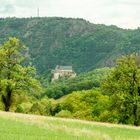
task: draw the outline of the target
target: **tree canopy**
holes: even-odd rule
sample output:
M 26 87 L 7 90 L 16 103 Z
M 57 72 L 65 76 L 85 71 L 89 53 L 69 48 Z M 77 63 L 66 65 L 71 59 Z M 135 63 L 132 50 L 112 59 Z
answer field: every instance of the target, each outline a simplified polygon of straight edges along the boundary
M 27 60 L 25 64 L 25 61 L 28 55 L 28 50 L 18 39 L 14 38 L 9 38 L 9 40 L 1 46 L 0 47 L 0 94 L 2 101 L 4 105 L 5 111 L 9 111 L 10 107 L 14 101 L 15 97 L 16 94 L 29 93 L 36 94 L 36 96 L 39 96 L 39 92 L 41 91 L 41 85 L 38 80 L 35 79 L 36 72 L 34 67 L 30 65 L 27 64 Z
M 140 98 L 140 59 L 138 55 L 131 55 L 129 56 L 123 57 L 117 61 L 117 65 L 112 72 L 110 76 L 104 81 L 103 86 L 103 92 L 110 95 L 111 102 L 111 106 L 110 108 L 113 112 L 117 112 L 119 123 L 130 123 L 136 125 L 138 125 L 140 122 Z

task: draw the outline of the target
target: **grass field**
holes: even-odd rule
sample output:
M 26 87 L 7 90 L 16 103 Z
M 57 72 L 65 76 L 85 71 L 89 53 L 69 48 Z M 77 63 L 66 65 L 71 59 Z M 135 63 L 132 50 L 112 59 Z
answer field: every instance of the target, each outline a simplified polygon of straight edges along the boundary
M 10 113 L 0 112 L 0 140 L 140 140 L 140 127 L 135 127 L 123 125 L 116 125 L 104 123 L 91 122 L 85 121 L 68 119 L 64 119 L 48 117 L 33 115 L 18 114 L 14 113 Z

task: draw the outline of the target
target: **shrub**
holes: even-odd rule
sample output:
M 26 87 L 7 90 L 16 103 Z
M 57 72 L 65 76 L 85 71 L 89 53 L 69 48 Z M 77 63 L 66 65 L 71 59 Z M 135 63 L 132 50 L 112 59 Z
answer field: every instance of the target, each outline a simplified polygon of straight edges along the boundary
M 62 110 L 54 116 L 58 117 L 71 118 L 72 118 L 72 115 L 70 111 L 66 110 Z

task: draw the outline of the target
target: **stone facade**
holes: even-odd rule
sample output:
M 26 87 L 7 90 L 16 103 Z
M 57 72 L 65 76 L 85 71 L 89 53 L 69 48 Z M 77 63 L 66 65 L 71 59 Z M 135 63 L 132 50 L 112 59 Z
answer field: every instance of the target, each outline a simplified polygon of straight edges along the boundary
M 76 75 L 77 74 L 73 71 L 72 66 L 63 66 L 57 65 L 55 69 L 55 70 L 52 71 L 52 81 L 58 80 L 59 78 L 64 77 L 75 77 Z

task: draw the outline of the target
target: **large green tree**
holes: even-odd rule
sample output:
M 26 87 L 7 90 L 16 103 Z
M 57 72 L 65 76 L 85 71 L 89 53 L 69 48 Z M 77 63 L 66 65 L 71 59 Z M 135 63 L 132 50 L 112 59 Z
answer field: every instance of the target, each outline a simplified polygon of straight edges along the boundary
M 4 105 L 5 111 L 9 111 L 10 107 L 14 101 L 14 99 L 15 95 L 24 93 L 36 94 L 36 96 L 38 96 L 42 89 L 40 83 L 34 77 L 36 76 L 36 72 L 34 67 L 30 65 L 28 65 L 27 61 L 25 61 L 28 55 L 28 50 L 18 39 L 14 38 L 9 38 L 9 39 L 4 45 L 0 46 L 0 92 L 1 100 Z
M 117 61 L 117 65 L 116 66 L 113 70 L 112 72 L 103 83 L 103 88 L 104 92 L 109 94 L 110 95 L 111 107 L 110 109 L 114 112 L 117 112 L 119 123 L 130 123 L 136 125 L 136 126 L 139 125 L 140 121 L 140 67 L 139 63 L 140 59 L 139 56 L 135 55 L 131 55 L 129 56 L 123 57 Z

